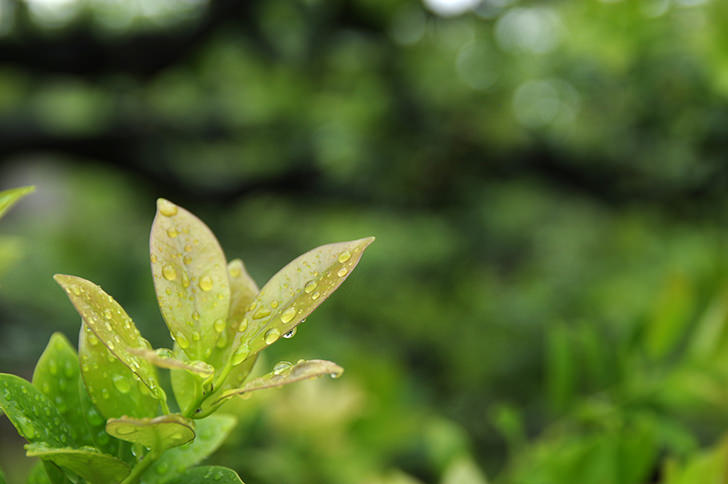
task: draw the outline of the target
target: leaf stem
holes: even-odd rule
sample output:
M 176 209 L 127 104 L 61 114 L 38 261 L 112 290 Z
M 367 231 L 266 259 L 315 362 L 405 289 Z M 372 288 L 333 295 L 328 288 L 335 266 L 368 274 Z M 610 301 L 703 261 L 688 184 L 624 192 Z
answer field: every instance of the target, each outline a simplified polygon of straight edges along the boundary
M 151 452 L 145 456 L 144 456 L 142 460 L 138 461 L 129 474 L 120 484 L 137 484 L 141 476 L 147 468 L 155 462 L 159 458 L 160 454 L 156 452 Z

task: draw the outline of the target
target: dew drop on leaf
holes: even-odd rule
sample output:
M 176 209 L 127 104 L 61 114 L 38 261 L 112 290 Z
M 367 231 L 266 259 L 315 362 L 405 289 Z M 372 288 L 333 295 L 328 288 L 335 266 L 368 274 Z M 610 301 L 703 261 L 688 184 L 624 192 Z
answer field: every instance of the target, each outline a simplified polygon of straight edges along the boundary
M 304 287 L 304 292 L 308 294 L 312 293 L 315 289 L 317 286 L 317 282 L 312 280 L 312 281 L 307 282 Z
M 163 276 L 166 280 L 172 281 L 176 279 L 176 272 L 174 268 L 170 265 L 166 265 L 162 270 Z
M 296 309 L 292 307 L 290 307 L 284 311 L 281 315 L 281 320 L 284 324 L 289 322 L 295 317 L 296 313 Z
M 222 333 L 225 329 L 225 321 L 221 319 L 219 319 L 214 322 L 213 327 L 214 325 L 214 330 L 218 333 Z
M 165 216 L 170 217 L 176 215 L 178 210 L 176 206 L 170 202 L 161 198 L 158 202 L 158 207 L 161 214 Z
M 269 330 L 268 330 L 265 335 L 265 343 L 268 345 L 272 344 L 276 341 L 277 341 L 280 336 L 280 332 L 277 328 L 273 328 Z
M 176 238 L 178 235 L 178 233 L 176 229 L 174 228 L 169 228 L 167 231 L 167 235 L 171 238 Z
M 318 291 L 311 295 L 311 299 L 315 301 L 316 300 L 320 297 L 320 291 L 319 293 Z
M 292 363 L 287 361 L 281 361 L 274 366 L 273 371 L 274 375 L 279 375 L 288 369 L 292 366 Z
M 248 325 L 248 321 L 247 318 L 245 318 L 239 323 L 238 328 L 238 332 L 243 332 L 247 329 Z
M 337 274 L 339 277 L 343 277 L 348 273 L 348 269 L 342 267 L 337 273 Z
M 189 341 L 183 333 L 179 332 L 178 332 L 175 339 L 181 348 L 185 349 L 189 347 Z
M 232 360 L 232 365 L 235 366 L 243 362 L 248 356 L 250 352 L 247 343 L 244 343 L 237 349 L 233 355 Z
M 126 394 L 131 390 L 131 384 L 129 379 L 121 375 L 114 375 L 112 378 L 113 386 L 120 392 Z
M 261 308 L 253 315 L 253 319 L 261 319 L 269 315 L 270 315 L 271 311 L 267 308 Z
M 343 263 L 347 261 L 351 258 L 351 254 L 347 249 L 339 254 L 338 259 L 337 257 L 338 262 Z
M 213 282 L 211 278 L 211 277 L 206 275 L 201 278 L 199 282 L 199 287 L 204 291 L 210 291 L 213 287 Z
M 294 328 L 284 334 L 283 337 L 287 339 L 291 338 L 296 335 L 297 330 L 298 329 L 294 327 Z

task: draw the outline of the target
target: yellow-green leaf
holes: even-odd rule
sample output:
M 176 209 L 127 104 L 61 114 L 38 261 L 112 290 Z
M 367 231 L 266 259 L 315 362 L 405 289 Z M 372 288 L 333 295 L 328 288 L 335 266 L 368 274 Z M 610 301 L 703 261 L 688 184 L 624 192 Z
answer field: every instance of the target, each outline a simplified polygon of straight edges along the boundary
M 78 358 L 74 349 L 62 333 L 54 333 L 36 365 L 32 380 L 33 385 L 49 398 L 54 404 L 76 435 L 78 443 L 85 445 L 91 445 L 93 440 L 86 423 L 86 416 L 81 405 L 80 382 L 80 370 Z
M 130 472 L 128 465 L 115 457 L 100 452 L 92 447 L 70 448 L 57 448 L 42 444 L 30 444 L 26 445 L 27 456 L 36 457 L 53 462 L 62 468 L 67 469 L 86 480 L 90 484 L 112 484 L 121 482 Z
M 203 466 L 189 469 L 167 482 L 170 484 L 244 484 L 236 472 L 228 468 L 217 466 Z
M 93 332 L 83 322 L 79 338 L 79 352 L 81 363 L 81 373 L 86 387 L 93 403 L 105 418 L 112 418 L 128 415 L 136 417 L 151 417 L 156 415 L 159 407 L 159 402 L 135 374 L 103 345 Z
M 216 414 L 196 421 L 196 437 L 194 441 L 179 447 L 173 448 L 165 452 L 160 459 L 156 461 L 142 477 L 141 484 L 165 484 L 175 477 L 174 471 L 181 471 L 198 463 L 211 454 L 221 445 L 235 425 L 236 419 L 229 415 Z
M 123 417 L 116 419 L 108 419 L 106 426 L 107 432 L 114 437 L 149 448 L 154 452 L 160 452 L 170 448 L 180 446 L 195 439 L 194 422 L 177 414 L 171 414 L 149 419 L 139 419 L 128 417 Z
M 154 365 L 162 368 L 183 370 L 196 375 L 205 379 L 212 377 L 215 371 L 214 367 L 202 361 L 188 361 L 184 359 L 175 358 L 173 351 L 166 348 L 160 348 L 155 350 L 149 349 L 129 349 L 130 352 L 145 359 Z
M 215 325 L 225 324 L 230 304 L 230 290 L 224 254 L 212 232 L 202 221 L 184 209 L 164 199 L 158 199 L 157 210 L 151 232 L 150 243 L 151 263 L 155 288 L 161 312 L 173 338 L 192 360 L 210 361 L 219 333 L 215 331 Z
M 211 405 L 216 406 L 222 403 L 226 400 L 234 396 L 241 395 L 255 391 L 281 386 L 311 378 L 327 375 L 337 379 L 344 371 L 342 367 L 330 361 L 324 360 L 300 360 L 295 364 L 282 362 L 277 365 L 272 372 L 250 381 L 240 388 L 229 390 L 224 392 L 216 399 L 212 401 Z
M 232 361 L 235 366 L 285 335 L 291 335 L 294 329 L 302 321 L 347 278 L 358 263 L 365 249 L 374 241 L 374 236 L 362 239 L 325 245 L 312 250 L 300 256 L 287 265 L 271 278 L 260 291 L 249 307 L 246 315 L 238 326 L 232 353 Z
M 53 277 L 65 291 L 86 325 L 98 339 L 113 355 L 136 375 L 155 397 L 163 401 L 167 399 L 158 381 L 154 366 L 146 360 L 132 353 L 130 349 L 151 349 L 149 342 L 142 337 L 131 319 L 120 305 L 97 285 L 80 277 L 58 274 Z
M 30 442 L 43 442 L 53 445 L 63 446 L 75 444 L 73 432 L 54 404 L 48 398 L 29 382 L 17 376 L 9 374 L 0 374 L 0 408 L 15 427 L 20 435 Z
M 6 213 L 8 209 L 14 205 L 19 199 L 35 190 L 35 186 L 29 186 L 25 187 L 22 187 L 6 190 L 0 192 L 0 218 Z

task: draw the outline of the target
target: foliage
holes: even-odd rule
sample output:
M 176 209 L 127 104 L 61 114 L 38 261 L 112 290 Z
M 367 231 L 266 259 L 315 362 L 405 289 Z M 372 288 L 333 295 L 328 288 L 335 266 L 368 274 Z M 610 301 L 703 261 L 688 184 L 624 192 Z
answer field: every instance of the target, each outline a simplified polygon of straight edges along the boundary
M 330 361 L 313 360 L 276 364 L 271 373 L 245 382 L 260 351 L 276 342 L 281 337 L 292 338 L 298 325 L 350 275 L 373 237 L 317 247 L 283 267 L 259 292 L 239 259 L 228 264 L 213 234 L 197 217 L 167 200 L 159 199 L 150 242 L 152 269 L 159 306 L 175 343 L 173 349 L 153 349 L 121 306 L 97 285 L 79 277 L 59 274 L 54 277 L 82 317 L 78 355 L 64 336 L 55 333 L 36 365 L 32 383 L 12 374 L 0 374 L 0 406 L 22 437 L 27 440 L 26 454 L 43 460 L 44 468 L 36 467 L 27 482 L 65 482 L 97 484 L 242 482 L 234 471 L 218 467 L 189 468 L 216 450 L 235 425 L 233 417 L 212 414 L 225 402 L 235 396 L 323 375 L 339 376 L 343 369 Z M 173 412 L 155 367 L 171 369 L 174 396 L 182 408 Z

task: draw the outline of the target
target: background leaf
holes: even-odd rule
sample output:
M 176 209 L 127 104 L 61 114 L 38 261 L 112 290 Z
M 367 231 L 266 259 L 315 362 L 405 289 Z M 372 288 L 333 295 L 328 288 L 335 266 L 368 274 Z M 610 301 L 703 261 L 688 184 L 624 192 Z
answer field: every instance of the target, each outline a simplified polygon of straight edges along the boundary
M 172 484 L 244 484 L 237 473 L 230 469 L 218 466 L 203 466 L 190 469 L 168 482 Z
M 0 218 L 20 199 L 24 196 L 34 191 L 36 187 L 30 186 L 22 187 L 5 190 L 0 192 Z
M 91 484 L 111 484 L 120 482 L 130 472 L 129 465 L 114 457 L 100 452 L 93 447 L 71 448 L 55 448 L 42 444 L 28 444 L 26 448 L 28 456 L 50 460 L 61 467 L 69 470 L 86 480 Z
M 81 373 L 91 400 L 105 418 L 114 418 L 127 415 L 139 418 L 156 416 L 159 406 L 159 402 L 149 391 L 147 386 L 143 384 L 135 374 L 104 346 L 83 322 L 79 338 L 79 352 L 81 363 Z
M 163 389 L 159 386 L 154 366 L 144 359 L 130 352 L 129 348 L 151 349 L 149 342 L 142 337 L 131 319 L 117 302 L 97 285 L 80 277 L 57 274 L 53 277 L 63 288 L 83 319 L 85 324 L 112 354 L 132 371 L 154 396 L 163 401 L 166 399 Z
M 230 303 L 230 291 L 224 254 L 212 232 L 202 221 L 184 209 L 164 199 L 159 199 L 150 238 L 150 248 L 153 279 L 161 312 L 174 339 L 191 359 L 209 361 L 221 333 L 215 332 L 215 326 L 225 325 Z
M 82 377 L 79 382 L 79 392 L 81 409 L 85 418 L 87 429 L 92 438 L 95 447 L 107 454 L 112 455 L 118 455 L 125 459 L 131 457 L 131 453 L 125 454 L 120 448 L 120 441 L 110 436 L 105 429 L 105 419 L 97 407 L 93 403 L 84 383 Z
M 78 356 L 66 338 L 60 333 L 54 333 L 37 363 L 33 374 L 32 383 L 37 388 L 53 402 L 74 433 L 76 441 L 82 445 L 90 445 L 94 444 L 81 401 L 81 391 L 85 391 L 80 386 L 81 380 Z
M 358 263 L 365 249 L 374 241 L 374 236 L 362 239 L 325 245 L 312 250 L 296 258 L 277 273 L 266 283 L 249 307 L 245 318 L 240 322 L 233 346 L 233 362 L 241 362 L 273 343 L 281 336 L 288 334 L 331 294 L 335 291 L 350 274 Z
M 140 444 L 154 451 L 160 452 L 170 448 L 180 446 L 195 439 L 194 422 L 176 414 L 171 414 L 149 419 L 137 419 L 129 417 L 123 417 L 116 419 L 108 419 L 106 426 L 107 432 L 116 438 L 136 444 Z
M 211 454 L 221 445 L 235 425 L 236 419 L 229 415 L 218 414 L 196 421 L 196 436 L 195 440 L 185 445 L 168 450 L 142 475 L 141 484 L 163 484 L 168 482 L 186 469 L 195 465 Z
M 74 436 L 71 429 L 59 412 L 54 403 L 29 382 L 17 376 L 8 374 L 0 374 L 0 407 L 15 427 L 20 435 L 29 442 L 42 442 L 59 446 L 74 444 Z

